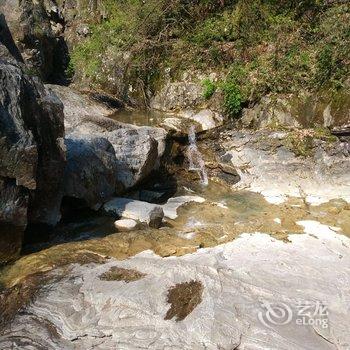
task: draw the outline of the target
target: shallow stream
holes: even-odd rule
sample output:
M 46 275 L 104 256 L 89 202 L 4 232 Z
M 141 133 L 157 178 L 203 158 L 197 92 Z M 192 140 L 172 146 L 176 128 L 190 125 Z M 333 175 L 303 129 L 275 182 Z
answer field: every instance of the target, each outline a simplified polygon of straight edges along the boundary
M 190 203 L 178 209 L 178 217 L 174 220 L 166 219 L 163 226 L 159 229 L 144 228 L 128 233 L 118 233 L 114 227 L 114 219 L 98 213 L 61 224 L 53 233 L 50 242 L 26 247 L 24 254 L 20 259 L 4 268 L 0 274 L 0 285 L 11 286 L 30 274 L 51 269 L 56 266 L 81 260 L 93 254 L 103 257 L 127 258 L 147 249 L 151 249 L 161 256 L 180 255 L 194 252 L 199 249 L 206 247 L 211 247 L 231 241 L 243 233 L 257 233 L 261 232 L 269 234 L 275 238 L 288 242 L 288 235 L 295 233 L 304 233 L 303 227 L 296 223 L 302 220 L 313 220 L 332 227 L 336 233 L 345 234 L 350 234 L 350 205 L 340 198 L 318 206 L 310 206 L 301 199 L 291 197 L 286 203 L 275 205 L 266 201 L 262 195 L 249 191 L 235 190 L 215 179 L 209 179 L 208 185 L 203 184 L 200 180 L 195 181 L 190 177 L 179 176 L 177 193 L 173 196 L 199 196 L 205 199 L 205 203 Z M 137 113 L 134 120 L 145 121 L 146 115 L 141 115 Z M 197 173 L 198 168 L 191 171 Z M 133 117 L 127 113 L 129 118 Z

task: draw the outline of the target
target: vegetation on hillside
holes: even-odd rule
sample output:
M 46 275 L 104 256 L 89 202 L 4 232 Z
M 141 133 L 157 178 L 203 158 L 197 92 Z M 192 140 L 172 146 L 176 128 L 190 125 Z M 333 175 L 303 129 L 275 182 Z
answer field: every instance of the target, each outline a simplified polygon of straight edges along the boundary
M 238 0 L 234 1 L 222 0 L 102 0 L 107 14 L 105 19 L 92 25 L 92 35 L 73 50 L 72 63 L 76 71 L 80 71 L 95 84 L 102 84 L 109 78 L 103 74 L 103 62 L 109 52 L 118 52 L 130 58 L 126 68 L 129 79 L 140 79 L 145 86 L 152 90 L 159 81 L 164 68 L 170 68 L 174 78 L 181 71 L 198 70 L 203 72 L 218 71 L 225 77 L 220 83 L 204 82 L 206 99 L 219 87 L 225 94 L 225 106 L 229 114 L 234 115 L 239 111 L 242 104 L 253 102 L 270 92 L 283 93 L 293 93 L 303 89 L 313 91 L 325 89 L 340 90 L 345 86 L 349 72 L 350 50 L 350 5 L 340 1 L 314 0 Z

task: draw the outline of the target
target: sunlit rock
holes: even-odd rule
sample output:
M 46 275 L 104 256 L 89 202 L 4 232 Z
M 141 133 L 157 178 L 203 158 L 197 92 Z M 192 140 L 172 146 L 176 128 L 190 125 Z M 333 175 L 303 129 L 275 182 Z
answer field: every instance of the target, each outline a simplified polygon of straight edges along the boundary
M 121 219 L 116 221 L 115 221 L 114 225 L 118 231 L 119 232 L 124 232 L 131 231 L 137 229 L 138 224 L 137 221 L 130 219 Z
M 107 213 L 115 215 L 123 218 L 132 219 L 156 228 L 160 227 L 164 216 L 164 213 L 162 207 L 158 205 L 131 199 L 125 198 L 115 198 L 104 204 L 104 209 Z

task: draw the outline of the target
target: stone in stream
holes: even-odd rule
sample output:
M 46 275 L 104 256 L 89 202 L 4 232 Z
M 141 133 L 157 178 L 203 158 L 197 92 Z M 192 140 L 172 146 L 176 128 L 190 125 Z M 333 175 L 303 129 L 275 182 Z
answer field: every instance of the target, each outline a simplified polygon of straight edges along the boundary
M 60 207 L 62 196 L 62 182 L 65 163 L 65 149 L 63 140 L 64 132 L 62 104 L 56 96 L 42 85 L 37 79 L 26 74 L 26 68 L 9 52 L 15 52 L 13 41 L 1 18 L 0 29 L 0 78 L 1 84 L 0 97 L 0 222 L 6 226 L 6 232 L 0 232 L 0 263 L 13 258 L 18 252 L 21 246 L 23 231 L 27 223 L 39 225 L 54 225 L 60 220 Z M 10 225 L 15 227 L 11 232 Z
M 105 203 L 103 208 L 107 213 L 116 215 L 120 217 L 125 218 L 136 220 L 142 223 L 145 223 L 154 228 L 158 228 L 161 226 L 164 215 L 162 207 L 158 205 L 131 199 L 125 198 L 115 198 Z
M 223 125 L 224 119 L 222 115 L 216 112 L 209 109 L 202 109 L 198 111 L 197 112 L 192 110 L 185 110 L 178 114 L 181 118 L 188 119 L 197 123 L 201 126 L 201 130 L 204 131 L 212 129 L 219 126 Z
M 137 221 L 130 219 L 122 219 L 115 221 L 114 226 L 117 228 L 118 232 L 125 232 L 132 231 L 136 229 L 137 229 L 138 225 Z
M 202 109 L 196 112 L 196 111 L 187 109 L 170 116 L 162 121 L 161 126 L 168 130 L 172 132 L 174 136 L 179 137 L 184 137 L 188 135 L 190 127 L 194 125 L 196 126 L 196 130 L 201 131 L 205 131 L 213 129 L 224 124 L 224 120 L 223 116 L 219 113 L 208 109 Z
M 127 198 L 115 198 L 104 204 L 104 210 L 108 213 L 117 215 L 120 217 L 136 220 L 143 223 L 147 223 L 150 227 L 159 228 L 164 217 L 175 220 L 178 217 L 177 212 L 178 208 L 191 202 L 204 203 L 205 199 L 198 196 L 182 196 L 178 197 L 173 197 L 168 200 L 166 204 L 160 205 Z

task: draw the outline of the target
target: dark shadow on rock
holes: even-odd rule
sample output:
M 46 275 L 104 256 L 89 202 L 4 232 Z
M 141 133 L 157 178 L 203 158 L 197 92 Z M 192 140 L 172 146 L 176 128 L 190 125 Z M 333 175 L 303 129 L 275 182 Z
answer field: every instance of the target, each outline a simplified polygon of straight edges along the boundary
M 89 94 L 92 98 L 94 100 L 105 105 L 109 108 L 114 109 L 120 109 L 125 107 L 125 104 L 120 100 L 112 96 L 100 93 L 101 92 L 93 92 Z
M 63 37 L 55 38 L 55 43 L 53 51 L 52 64 L 53 69 L 50 74 L 47 78 L 47 83 L 62 85 L 67 86 L 71 83 L 72 79 L 68 74 L 68 68 L 70 60 L 69 50 L 66 42 Z

